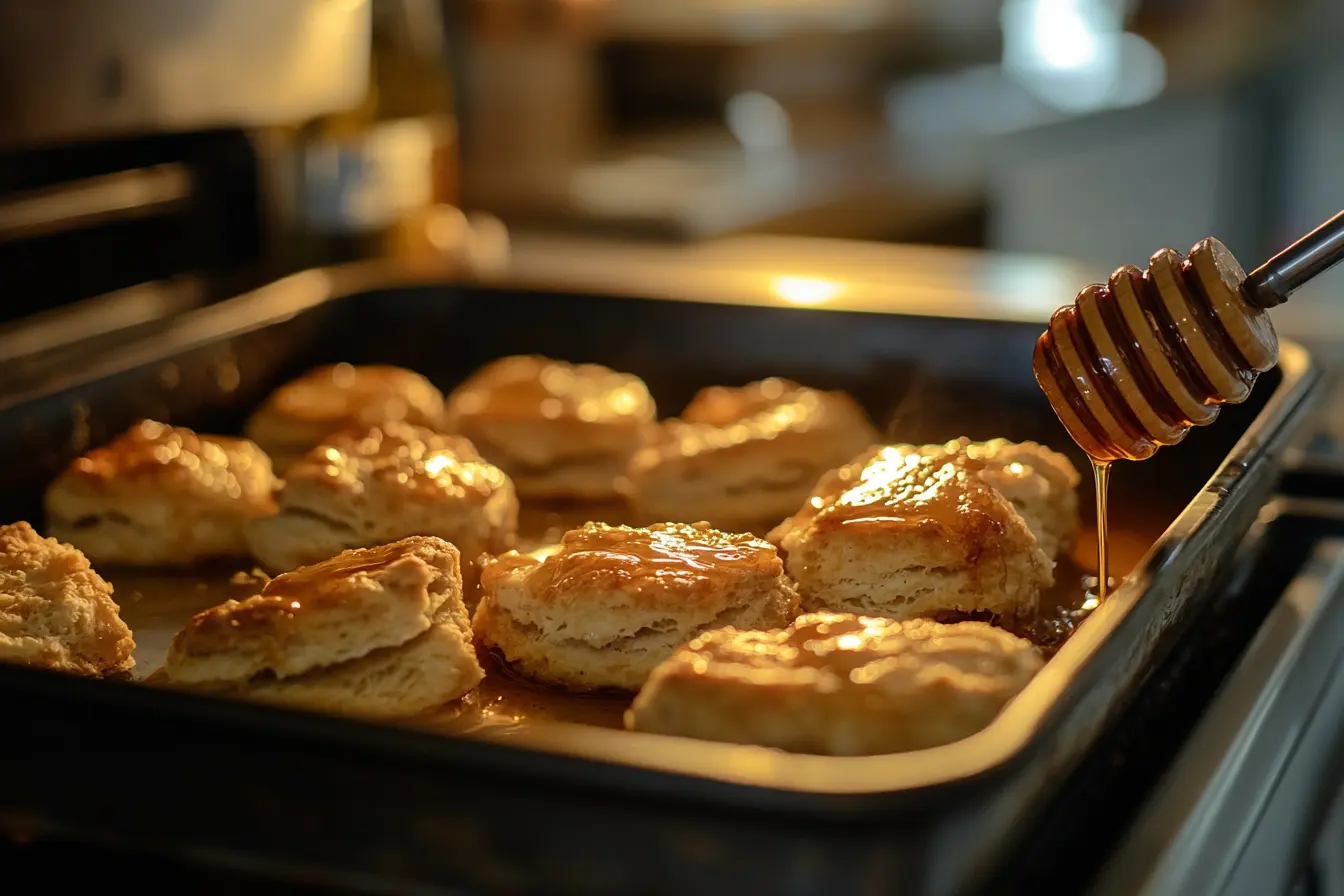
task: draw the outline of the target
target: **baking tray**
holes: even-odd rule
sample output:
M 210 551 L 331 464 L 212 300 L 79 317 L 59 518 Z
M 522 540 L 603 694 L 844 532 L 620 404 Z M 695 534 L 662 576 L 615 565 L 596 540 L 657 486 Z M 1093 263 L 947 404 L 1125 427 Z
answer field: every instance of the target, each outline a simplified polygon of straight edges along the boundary
M 1296 431 L 1316 392 L 1318 377 L 1303 349 L 1285 342 L 1280 367 L 1263 377 L 1252 398 L 1182 445 L 1113 477 L 1114 524 L 1147 546 L 1126 581 L 989 728 L 955 745 L 894 756 L 839 759 L 617 732 L 589 725 L 545 724 L 507 736 L 451 736 L 404 726 L 381 726 L 116 682 L 85 681 L 23 668 L 0 667 L 0 699 L 25 736 L 0 738 L 7 768 L 22 768 L 0 796 L 0 818 L 10 830 L 73 835 L 321 879 L 396 889 L 539 892 L 965 892 L 986 884 L 1016 835 L 1106 730 L 1148 673 L 1204 611 L 1230 559 L 1274 488 L 1281 448 Z M 233 432 L 272 388 L 316 364 L 389 362 L 416 368 L 447 389 L 494 356 L 525 351 L 600 362 L 643 376 L 664 412 L 676 412 L 700 386 L 778 375 L 854 393 L 893 439 L 920 442 L 954 437 L 1036 439 L 1068 451 L 1068 440 L 1035 386 L 1027 359 L 1041 325 L 985 308 L 949 308 L 947 316 L 845 311 L 683 293 L 678 300 L 493 284 L 385 283 L 363 270 L 306 272 L 249 295 L 182 317 L 146 339 L 48 374 L 41 384 L 0 396 L 0 518 L 40 520 L 41 491 L 68 460 L 146 416 L 216 432 Z

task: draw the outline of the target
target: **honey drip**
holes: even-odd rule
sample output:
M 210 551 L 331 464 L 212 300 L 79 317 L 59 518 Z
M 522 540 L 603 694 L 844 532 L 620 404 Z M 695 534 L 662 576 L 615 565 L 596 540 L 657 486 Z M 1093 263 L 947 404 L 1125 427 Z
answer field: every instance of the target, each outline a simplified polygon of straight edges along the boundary
M 1092 467 L 1094 481 L 1096 508 L 1097 558 L 1097 574 L 1098 582 L 1095 596 L 1098 604 L 1106 600 L 1109 588 L 1109 569 L 1108 496 L 1111 467 L 1111 463 L 1092 460 Z

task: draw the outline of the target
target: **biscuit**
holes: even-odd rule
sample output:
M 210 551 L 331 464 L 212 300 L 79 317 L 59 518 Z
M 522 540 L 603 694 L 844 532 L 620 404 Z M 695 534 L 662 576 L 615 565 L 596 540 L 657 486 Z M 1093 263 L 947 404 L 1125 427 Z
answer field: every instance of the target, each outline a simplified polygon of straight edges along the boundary
M 725 534 L 702 524 L 658 524 L 644 529 L 592 523 L 566 533 L 558 549 L 545 558 L 509 553 L 486 565 L 482 574 L 482 599 L 475 612 L 474 629 L 484 644 L 495 648 L 524 675 L 574 690 L 613 689 L 638 690 L 651 669 L 692 637 L 708 629 L 731 625 L 769 627 L 786 625 L 797 613 L 797 596 L 772 545 L 748 535 Z
M 246 434 L 269 454 L 279 474 L 334 432 L 362 429 L 392 421 L 435 429 L 442 423 L 443 395 L 424 376 L 403 368 L 381 365 L 353 366 L 345 363 L 317 368 L 275 390 L 247 422 Z
M 463 625 L 460 616 L 444 607 L 437 613 L 429 629 L 403 645 L 378 649 L 356 659 L 284 679 L 263 677 L 241 684 L 223 694 L 284 706 L 369 719 L 397 719 L 415 716 L 460 698 L 479 684 L 485 675 L 476 657 L 470 628 Z
M 445 429 L 468 437 L 484 457 L 507 472 L 523 498 L 599 500 L 616 496 L 630 456 L 644 443 L 653 428 L 657 408 L 641 379 L 594 364 L 571 364 L 535 356 L 512 356 L 485 365 L 452 392 L 447 401 Z
M 786 629 L 771 631 L 716 630 L 701 635 L 656 668 L 626 714 L 626 726 L 634 730 L 715 741 L 764 746 L 800 753 L 842 756 L 876 755 L 932 748 L 960 740 L 985 728 L 1044 665 L 1031 643 L 983 622 L 940 623 L 923 619 L 901 621 L 844 614 L 819 613 L 802 616 Z
M 188 429 L 144 420 L 109 444 L 76 459 L 47 489 L 45 503 L 48 529 L 55 538 L 74 544 L 94 562 L 133 565 L 182 565 L 209 558 L 247 556 L 248 550 L 243 531 L 247 520 L 275 513 L 273 493 L 275 482 L 268 457 L 253 443 L 242 439 L 199 435 Z
M 679 419 L 663 422 L 655 439 L 631 458 L 625 486 L 631 505 L 643 518 L 707 520 L 717 526 L 738 529 L 772 525 L 798 508 L 820 476 L 878 441 L 878 435 L 862 408 L 844 392 L 821 392 L 781 379 L 770 379 L 735 389 L 716 387 L 700 391 Z
M 132 633 L 119 616 L 119 607 L 112 598 L 113 587 L 96 573 L 80 550 L 51 538 L 41 538 L 26 521 L 0 527 L 0 661 L 88 676 L 125 673 L 134 667 Z
M 253 556 L 271 571 L 283 571 L 318 562 L 352 548 L 383 544 L 412 535 L 433 535 L 451 542 L 461 553 L 464 578 L 474 580 L 474 562 L 482 553 L 497 554 L 512 549 L 518 521 L 518 503 L 512 483 L 501 470 L 483 461 L 468 440 L 402 424 L 387 424 L 360 432 L 333 435 L 290 468 L 278 497 L 279 513 L 252 521 L 246 532 Z
M 171 641 L 164 668 L 169 680 L 182 684 L 247 681 L 264 674 L 281 680 L 358 658 L 378 649 L 403 645 L 428 630 L 441 607 L 447 607 L 459 628 L 470 628 L 462 600 L 458 550 L 439 538 L 416 536 L 382 546 L 348 551 L 328 560 L 271 579 L 259 594 L 242 601 L 230 601 L 197 614 Z
M 883 446 L 864 453 L 852 463 L 824 475 L 801 510 L 773 530 L 769 538 L 783 550 L 805 608 L 902 619 L 932 615 L 986 613 L 1012 620 L 1030 614 L 1037 606 L 1040 590 L 1053 583 L 1053 564 L 1015 507 L 980 475 L 993 464 L 969 453 L 961 442 L 940 446 Z

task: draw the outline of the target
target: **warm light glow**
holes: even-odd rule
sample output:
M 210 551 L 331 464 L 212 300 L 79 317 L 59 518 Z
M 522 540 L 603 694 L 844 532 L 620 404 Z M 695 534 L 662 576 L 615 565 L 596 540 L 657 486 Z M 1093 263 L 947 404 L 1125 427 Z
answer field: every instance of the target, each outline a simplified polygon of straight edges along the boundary
M 425 461 L 424 466 L 425 472 L 431 477 L 436 477 L 452 465 L 454 459 L 446 453 L 441 453 L 430 457 Z
M 772 289 L 783 301 L 798 305 L 820 305 L 835 298 L 841 292 L 841 285 L 837 282 L 821 278 L 785 276 L 774 278 Z
M 540 561 L 544 561 L 550 557 L 558 553 L 561 549 L 562 545 L 557 543 L 542 546 L 528 552 L 528 555 Z

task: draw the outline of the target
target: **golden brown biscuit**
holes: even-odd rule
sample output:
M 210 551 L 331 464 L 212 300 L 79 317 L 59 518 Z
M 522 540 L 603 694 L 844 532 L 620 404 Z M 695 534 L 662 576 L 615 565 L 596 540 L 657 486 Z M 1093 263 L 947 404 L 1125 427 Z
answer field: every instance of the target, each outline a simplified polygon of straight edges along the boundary
M 594 364 L 571 364 L 535 356 L 512 356 L 490 363 L 476 372 L 448 397 L 444 429 L 467 436 L 486 458 L 509 474 L 522 497 L 596 500 L 614 496 L 631 454 L 648 438 L 657 412 L 645 384 L 637 377 Z
M 985 623 L 968 621 L 948 625 L 922 619 L 903 621 L 820 612 L 803 616 L 786 629 L 771 631 L 716 630 L 695 639 L 654 670 L 626 715 L 626 727 L 647 732 L 777 748 L 793 752 L 841 756 L 873 755 L 931 748 L 960 740 L 986 727 L 1044 665 L 1031 643 Z
M 558 550 L 544 558 L 510 553 L 485 566 L 482 576 L 482 599 L 474 616 L 474 627 L 481 640 L 531 678 L 577 690 L 608 688 L 637 690 L 650 670 L 685 642 L 706 629 L 728 625 L 769 627 L 787 624 L 797 612 L 797 596 L 772 545 L 750 536 L 725 534 L 702 524 L 659 524 L 645 529 L 591 523 L 566 533 Z
M 429 629 L 403 645 L 378 649 L 353 660 L 287 678 L 260 677 L 219 693 L 284 706 L 370 719 L 397 719 L 415 716 L 460 698 L 479 684 L 485 675 L 477 659 L 470 629 L 445 606 L 437 613 Z
M 136 565 L 183 565 L 207 558 L 245 556 L 248 552 L 243 532 L 247 520 L 275 513 L 273 490 L 275 483 L 268 457 L 253 443 L 243 439 L 199 435 L 191 430 L 144 420 L 111 443 L 76 460 L 48 488 L 45 501 L 48 530 L 57 538 L 74 544 L 95 562 Z
M 253 556 L 271 571 L 283 571 L 329 559 L 344 550 L 383 544 L 412 535 L 434 535 L 451 542 L 460 552 L 469 593 L 474 591 L 474 562 L 482 553 L 499 554 L 512 548 L 517 527 L 518 503 L 512 483 L 502 471 L 482 460 L 468 440 L 402 424 L 388 424 L 358 432 L 333 435 L 290 468 L 278 498 L 279 514 L 252 521 L 246 532 Z
M 420 374 L 402 368 L 382 365 L 355 366 L 343 363 L 314 369 L 276 390 L 247 422 L 246 433 L 269 454 L 277 472 L 283 474 L 289 466 L 330 435 L 338 431 L 363 429 L 389 422 L 400 422 L 438 430 L 442 422 L 443 394 Z
M 112 598 L 113 588 L 96 573 L 79 549 L 38 535 L 27 522 L 0 526 L 0 661 L 89 676 L 123 673 L 134 667 L 132 634 L 119 615 L 119 607 Z
M 865 412 L 844 392 L 819 392 L 782 379 L 769 379 L 736 389 L 716 387 L 700 391 L 679 419 L 664 422 L 656 439 L 632 457 L 625 486 L 634 509 L 645 517 L 684 520 L 705 519 L 718 526 L 736 529 L 775 523 L 798 508 L 822 473 L 844 463 L 879 439 Z
M 774 529 L 769 538 L 786 553 L 788 571 L 796 579 L 804 608 L 904 619 L 931 615 L 986 612 L 1011 619 L 1034 611 L 1041 589 L 1053 583 L 1053 565 L 1014 506 L 980 475 L 991 465 L 984 459 L 971 456 L 959 442 L 943 446 L 886 446 L 867 451 L 855 461 L 824 476 L 800 511 Z
M 172 641 L 164 668 L 151 677 L 154 682 L 214 694 L 368 718 L 397 718 L 415 715 L 460 697 L 479 683 L 484 674 L 476 657 L 467 611 L 463 604 L 458 553 L 452 545 L 438 538 L 417 536 L 379 547 L 348 551 L 333 559 L 271 579 L 261 594 L 243 601 L 231 601 L 197 615 Z
M 463 628 L 469 625 L 462 601 L 458 551 L 439 538 L 416 536 L 378 547 L 348 551 L 326 561 L 270 579 L 260 594 L 242 601 L 230 601 L 196 615 L 172 640 L 164 668 L 169 679 L 181 683 L 245 681 L 264 674 L 282 679 L 363 656 L 375 650 L 404 644 L 427 630 L 439 609 L 446 605 Z

